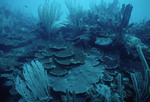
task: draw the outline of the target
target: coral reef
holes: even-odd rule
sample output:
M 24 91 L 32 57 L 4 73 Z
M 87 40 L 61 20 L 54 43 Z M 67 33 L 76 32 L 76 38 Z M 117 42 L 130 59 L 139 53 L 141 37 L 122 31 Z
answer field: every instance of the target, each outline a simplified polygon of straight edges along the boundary
M 36 102 L 114 102 L 150 102 L 149 88 L 150 68 L 149 70 L 150 50 L 150 22 L 149 20 L 137 23 L 138 22 L 130 22 L 133 6 L 130 4 L 124 5 L 126 4 L 120 5 L 118 0 L 114 0 L 108 4 L 103 0 L 101 2 L 97 3 L 92 2 L 89 9 L 84 9 L 81 4 L 79 4 L 74 0 L 64 0 L 64 5 L 68 11 L 65 18 L 59 19 L 63 16 L 60 12 L 62 4 L 56 0 L 45 0 L 44 4 L 41 4 L 38 9 L 38 19 L 31 14 L 29 14 L 19 11 L 13 12 L 7 5 L 0 1 L 4 5 L 0 5 L 0 80 L 2 80 L 0 84 L 0 96 L 2 94 L 7 98 L 3 99 L 0 97 L 0 102 L 13 102 L 17 100 L 21 102 L 27 101 Z M 7 96 L 3 93 L 7 91 Z M 141 58 L 142 64 L 140 61 Z

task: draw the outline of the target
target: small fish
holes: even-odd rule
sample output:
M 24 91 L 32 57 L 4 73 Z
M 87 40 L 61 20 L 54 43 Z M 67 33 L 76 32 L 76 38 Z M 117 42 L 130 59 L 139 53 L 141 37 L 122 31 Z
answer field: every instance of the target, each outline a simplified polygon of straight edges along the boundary
M 27 7 L 29 6 L 25 5 L 26 8 L 29 8 Z

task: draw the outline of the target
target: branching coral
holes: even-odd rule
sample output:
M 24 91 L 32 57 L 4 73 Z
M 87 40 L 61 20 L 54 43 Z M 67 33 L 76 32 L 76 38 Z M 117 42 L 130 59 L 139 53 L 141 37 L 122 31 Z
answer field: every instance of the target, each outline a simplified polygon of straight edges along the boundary
M 69 20 L 75 32 L 77 32 L 78 30 L 78 32 L 82 30 L 83 29 L 85 25 L 84 26 L 84 22 L 82 18 L 83 18 L 85 14 L 83 9 L 81 5 L 77 4 L 78 3 L 74 0 L 65 0 L 65 4 L 69 12 Z
M 48 37 L 50 37 L 50 34 L 56 31 L 57 29 L 56 24 L 56 20 L 57 22 L 60 17 L 60 4 L 56 1 L 58 0 L 54 0 L 48 1 L 50 0 L 45 0 L 45 3 L 40 5 L 38 9 L 38 15 L 40 19 L 41 22 L 46 29 L 48 33 Z
M 23 100 L 24 100 L 28 102 L 48 102 L 51 98 L 49 90 L 49 85 L 48 80 L 47 73 L 44 69 L 44 68 L 40 62 L 38 61 L 30 61 L 32 62 L 28 64 L 24 64 L 23 68 L 24 70 L 23 75 L 25 79 L 25 81 L 20 78 L 22 77 L 17 76 L 15 83 L 16 89 L 18 92 L 23 98 Z
M 144 81 L 143 78 L 140 78 L 140 73 L 135 73 L 133 74 L 132 72 L 131 77 L 133 83 L 134 89 L 136 93 L 136 102 L 150 102 L 150 70 L 147 62 L 145 58 L 140 45 L 137 46 L 137 51 L 139 55 L 143 65 L 145 74 L 144 77 Z

